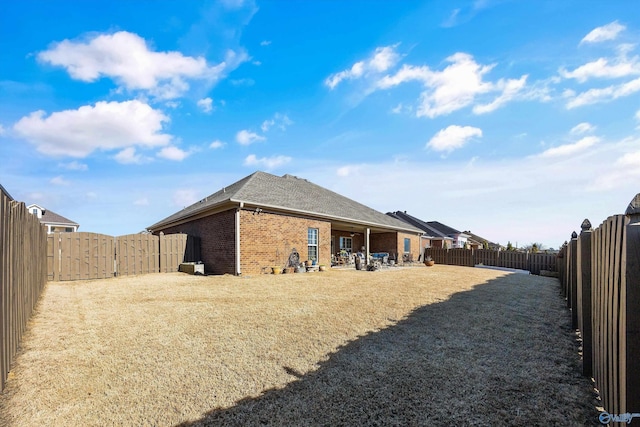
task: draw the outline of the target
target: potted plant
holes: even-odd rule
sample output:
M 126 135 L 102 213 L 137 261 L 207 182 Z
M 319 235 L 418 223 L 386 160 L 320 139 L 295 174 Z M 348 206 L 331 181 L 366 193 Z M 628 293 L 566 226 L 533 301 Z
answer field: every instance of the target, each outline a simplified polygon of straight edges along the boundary
M 427 256 L 426 258 L 425 256 L 424 264 L 427 266 L 433 266 L 435 263 L 431 256 Z
M 319 271 L 324 271 L 326 270 L 326 266 L 324 264 L 320 264 L 319 267 Z
M 278 266 L 273 266 L 272 269 L 272 273 L 275 274 L 281 274 L 282 272 L 282 267 Z

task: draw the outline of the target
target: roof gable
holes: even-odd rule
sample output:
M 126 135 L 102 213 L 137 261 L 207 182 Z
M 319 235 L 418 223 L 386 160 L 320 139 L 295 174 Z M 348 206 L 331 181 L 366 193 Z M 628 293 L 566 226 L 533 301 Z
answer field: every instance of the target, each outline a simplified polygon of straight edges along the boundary
M 397 219 L 393 218 L 339 194 L 303 179 L 288 174 L 281 177 L 258 171 L 221 190 L 149 227 L 151 229 L 162 227 L 175 221 L 179 221 L 214 208 L 228 202 L 249 204 L 287 211 L 349 221 L 358 223 L 375 225 L 414 232 L 420 232 L 420 230 Z

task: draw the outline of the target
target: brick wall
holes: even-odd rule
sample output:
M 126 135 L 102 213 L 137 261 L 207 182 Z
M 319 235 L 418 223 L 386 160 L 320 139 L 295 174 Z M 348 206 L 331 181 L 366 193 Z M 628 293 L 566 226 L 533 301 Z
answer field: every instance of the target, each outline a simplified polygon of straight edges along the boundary
M 233 209 L 192 221 L 188 223 L 161 230 L 166 234 L 179 233 L 183 233 L 200 238 L 201 246 L 201 260 L 205 265 L 205 270 L 207 273 L 220 274 L 235 274 L 235 209 Z
M 397 240 L 397 232 L 388 232 L 386 233 L 376 233 L 370 235 L 370 251 L 374 253 L 381 252 L 386 252 L 390 254 L 390 259 L 395 259 L 397 255 L 398 251 Z
M 371 252 L 388 252 L 390 255 L 390 259 L 394 259 L 398 263 L 402 262 L 404 251 L 404 239 L 408 237 L 411 241 L 411 253 L 414 261 L 417 261 L 420 254 L 420 237 L 414 234 L 406 233 L 386 232 L 388 233 L 379 233 L 371 234 L 370 239 Z
M 420 237 L 414 234 L 404 233 L 397 233 L 397 245 L 399 254 L 398 258 L 401 259 L 404 254 L 404 242 L 405 238 L 410 239 L 410 252 L 412 261 L 417 261 L 420 254 Z
M 257 214 L 252 210 L 241 210 L 240 215 L 241 253 L 241 274 L 257 274 L 262 272 L 263 267 L 279 266 L 284 267 L 292 250 L 296 249 L 300 255 L 300 261 L 308 259 L 308 228 L 318 228 L 318 252 L 320 264 L 330 265 L 331 255 L 331 222 L 264 212 Z

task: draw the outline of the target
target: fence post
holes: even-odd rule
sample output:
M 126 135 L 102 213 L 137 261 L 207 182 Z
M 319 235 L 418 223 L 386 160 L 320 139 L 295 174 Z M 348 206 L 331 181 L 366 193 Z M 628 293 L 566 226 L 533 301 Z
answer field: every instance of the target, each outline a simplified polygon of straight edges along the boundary
M 626 347 L 624 361 L 626 370 L 625 381 L 625 395 L 626 411 L 640 412 L 640 192 L 630 203 L 625 213 L 630 220 L 626 228 L 626 247 L 623 253 L 626 258 L 626 266 L 624 276 L 623 290 L 626 294 L 626 298 L 623 315 L 626 321 L 624 326 L 626 331 L 625 341 Z M 623 266 L 625 265 L 623 258 Z
M 571 321 L 572 329 L 576 330 L 578 326 L 577 303 L 577 238 L 577 234 L 574 230 L 571 237 L 570 248 L 570 271 L 569 294 L 567 301 L 571 309 Z
M 585 219 L 581 226 L 581 232 L 579 237 L 577 250 L 578 254 L 577 263 L 577 290 L 578 324 L 582 339 L 583 369 L 583 375 L 587 377 L 591 377 L 593 372 L 592 337 L 592 321 L 591 302 L 592 298 L 591 289 L 591 256 L 592 246 L 591 241 L 592 227 L 589 220 Z

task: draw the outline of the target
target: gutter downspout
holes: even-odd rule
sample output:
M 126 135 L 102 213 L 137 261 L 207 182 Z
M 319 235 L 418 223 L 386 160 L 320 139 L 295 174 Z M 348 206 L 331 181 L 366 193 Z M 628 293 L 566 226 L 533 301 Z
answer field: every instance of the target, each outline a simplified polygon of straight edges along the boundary
M 240 252 L 241 248 L 240 241 L 240 211 L 244 206 L 244 202 L 240 202 L 239 206 L 236 210 L 235 215 L 235 249 L 236 257 L 235 262 L 236 266 L 235 271 L 236 269 L 236 275 L 239 276 L 241 275 L 241 259 Z

